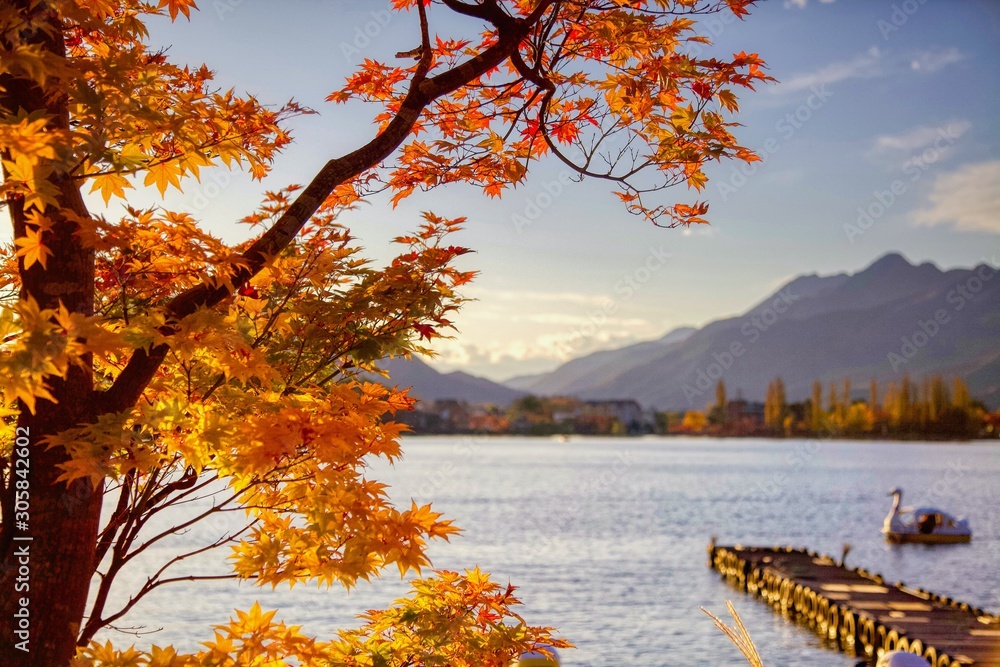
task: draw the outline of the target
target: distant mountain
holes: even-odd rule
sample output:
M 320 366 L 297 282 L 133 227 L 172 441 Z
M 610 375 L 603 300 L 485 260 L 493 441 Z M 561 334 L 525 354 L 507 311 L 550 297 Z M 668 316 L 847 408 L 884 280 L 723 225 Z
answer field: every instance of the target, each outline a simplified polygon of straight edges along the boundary
M 529 392 L 532 384 L 548 375 L 548 373 L 531 374 L 515 376 L 502 381 L 504 386 L 521 391 Z
M 503 383 L 507 386 L 531 393 L 546 395 L 575 394 L 592 387 L 600 386 L 611 382 L 621 374 L 667 352 L 672 346 L 685 340 L 697 330 L 691 327 L 683 327 L 673 330 L 658 340 L 643 342 L 612 350 L 599 351 L 570 361 L 548 373 L 512 378 Z
M 410 395 L 426 401 L 449 399 L 460 399 L 472 403 L 487 403 L 506 407 L 525 393 L 488 380 L 459 371 L 448 373 L 441 373 L 417 358 L 407 359 L 394 358 L 382 362 L 381 366 L 389 373 L 389 380 L 379 377 L 371 378 L 373 380 L 402 387 L 411 387 Z
M 899 254 L 888 254 L 858 273 L 822 277 L 814 275 L 797 277 L 741 316 L 716 321 L 663 347 L 658 340 L 581 357 L 523 386 L 536 393 L 574 394 L 584 398 L 634 398 L 645 405 L 663 409 L 702 409 L 714 396 L 714 383 L 721 376 L 730 395 L 740 392 L 750 400 L 763 400 L 769 380 L 781 375 L 790 401 L 807 397 L 813 380 L 841 381 L 848 376 L 859 395 L 866 392 L 870 378 L 876 378 L 883 389 L 908 373 L 914 379 L 930 374 L 959 375 L 966 380 L 973 395 L 996 407 L 1000 402 L 1000 279 L 995 268 L 984 264 L 969 270 L 942 271 L 928 262 L 915 267 Z M 614 373 L 599 361 L 619 359 L 620 372 Z M 593 367 L 596 373 L 582 372 Z

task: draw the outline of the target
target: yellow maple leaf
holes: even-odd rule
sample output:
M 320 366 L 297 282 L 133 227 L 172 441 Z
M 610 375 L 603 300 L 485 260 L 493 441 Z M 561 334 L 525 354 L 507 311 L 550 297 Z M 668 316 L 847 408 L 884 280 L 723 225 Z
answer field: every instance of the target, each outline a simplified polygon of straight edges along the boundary
M 39 233 L 50 231 L 54 225 L 54 221 L 37 210 L 32 209 L 27 215 L 27 223 L 36 228 Z
M 94 177 L 92 186 L 90 192 L 100 190 L 105 203 L 109 203 L 111 197 L 113 196 L 121 198 L 125 197 L 124 189 L 133 187 L 127 179 L 121 175 L 116 173 L 110 173 Z
M 58 206 L 58 189 L 47 179 L 52 171 L 52 165 L 47 161 L 42 161 L 36 156 L 21 153 L 17 155 L 14 160 L 4 160 L 3 165 L 7 172 L 5 180 L 13 184 L 19 184 L 23 190 L 23 203 L 25 210 L 33 207 L 43 210 L 50 204 Z
M 735 94 L 729 90 L 719 90 L 717 95 L 721 104 L 728 110 L 732 112 L 739 112 L 739 106 Z
M 692 105 L 688 105 L 685 107 L 681 107 L 675 110 L 671 116 L 671 120 L 680 130 L 688 130 L 694 123 L 699 113 L 694 109 Z
M 704 188 L 708 178 L 701 170 L 691 173 L 687 178 L 687 185 L 700 191 Z
M 40 263 L 45 270 L 48 257 L 53 254 L 51 250 L 45 246 L 42 240 L 43 230 L 38 230 L 26 229 L 25 236 L 15 239 L 15 243 L 19 248 L 16 255 L 24 258 L 24 265 L 25 269 L 29 268 L 36 262 Z
M 150 167 L 144 180 L 144 185 L 148 185 L 155 184 L 161 195 L 165 194 L 168 185 L 172 185 L 179 190 L 181 189 L 179 179 L 181 172 L 177 164 L 172 161 L 167 161 Z
M 142 165 L 148 158 L 139 145 L 131 143 L 124 146 L 119 152 L 116 161 L 129 168 L 133 168 Z

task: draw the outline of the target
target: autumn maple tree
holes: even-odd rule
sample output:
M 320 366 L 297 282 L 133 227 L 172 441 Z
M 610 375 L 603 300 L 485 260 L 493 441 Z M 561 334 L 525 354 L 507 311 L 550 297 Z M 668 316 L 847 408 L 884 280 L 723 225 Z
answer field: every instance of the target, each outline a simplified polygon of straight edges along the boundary
M 365 60 L 328 101 L 369 101 L 380 108 L 369 139 L 347 155 L 331 158 L 306 186 L 277 184 L 255 210 L 245 212 L 250 240 L 234 246 L 223 243 L 186 212 L 129 205 L 135 189 L 181 190 L 208 169 L 246 168 L 259 180 L 267 177 L 297 115 L 311 112 L 292 102 L 277 107 L 218 88 L 208 67 L 183 67 L 149 44 L 145 21 L 160 14 L 181 22 L 196 8 L 193 0 L 6 0 L 0 4 L 0 197 L 13 225 L 13 242 L 2 251 L 0 322 L 3 430 L 0 451 L 0 657 L 11 666 L 106 665 L 504 665 L 521 651 L 561 641 L 520 619 L 513 591 L 478 571 L 440 572 L 414 583 L 414 594 L 386 611 L 367 613 L 364 627 L 333 638 L 312 639 L 254 605 L 218 628 L 201 653 L 182 656 L 169 647 L 124 650 L 93 639 L 103 629 L 121 622 L 135 603 L 174 581 L 172 566 L 193 554 L 228 548 L 230 575 L 266 585 L 354 583 L 394 566 L 403 574 L 427 566 L 426 543 L 457 529 L 427 506 L 394 507 L 383 485 L 365 476 L 366 460 L 398 458 L 401 431 L 391 415 L 412 405 L 405 391 L 365 381 L 383 357 L 411 354 L 450 328 L 460 286 L 472 278 L 452 265 L 466 250 L 447 241 L 462 222 L 427 213 L 417 231 L 397 237 L 401 253 L 384 268 L 364 261 L 347 227 L 354 203 L 383 191 L 395 202 L 415 192 L 461 180 L 495 197 L 524 180 L 534 160 L 561 160 L 583 178 L 605 180 L 629 211 L 664 227 L 704 222 L 705 202 L 670 203 L 660 191 L 677 183 L 701 191 L 706 161 L 757 158 L 731 135 L 737 90 L 768 79 L 756 54 L 702 58 L 696 15 L 719 10 L 745 16 L 750 0 L 394 0 L 393 7 L 411 20 L 419 47 L 389 63 Z M 147 555 L 149 547 L 218 513 L 236 510 L 247 520 L 156 566 L 143 587 L 121 593 L 119 573 Z M 152 528 L 165 510 L 198 506 L 168 530 Z M 439 34 L 440 18 L 450 13 L 467 22 L 463 35 Z

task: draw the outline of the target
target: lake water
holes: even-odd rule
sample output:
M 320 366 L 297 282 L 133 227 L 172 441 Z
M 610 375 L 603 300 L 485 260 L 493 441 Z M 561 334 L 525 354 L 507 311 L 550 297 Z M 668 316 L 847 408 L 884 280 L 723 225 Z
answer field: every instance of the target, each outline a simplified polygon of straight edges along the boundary
M 726 598 L 734 602 L 769 667 L 804 665 L 853 666 L 854 660 L 823 647 L 815 635 L 772 612 L 767 606 L 730 587 L 707 567 L 706 547 L 713 534 L 721 544 L 792 545 L 839 556 L 844 541 L 853 544 L 847 563 L 1000 613 L 1000 446 L 993 444 L 872 443 L 832 441 L 671 438 L 612 439 L 574 438 L 567 442 L 544 438 L 411 437 L 404 440 L 404 458 L 393 467 L 375 465 L 371 476 L 390 483 L 397 505 L 431 502 L 465 530 L 461 537 L 430 546 L 434 567 L 461 570 L 478 564 L 500 582 L 516 584 L 528 622 L 554 626 L 578 648 L 562 652 L 564 666 L 651 667 L 684 664 L 740 665 L 746 663 L 698 607 L 724 614 Z M 383 608 L 408 588 L 391 572 L 382 580 L 350 592 L 303 587 L 274 591 L 226 582 L 174 585 L 143 601 L 126 621 L 163 631 L 137 639 L 106 633 L 121 645 L 173 644 L 191 651 L 210 634 L 209 627 L 258 599 L 265 608 L 280 609 L 278 617 L 322 638 L 332 636 L 337 628 L 358 626 L 353 617 L 368 608 Z M 933 505 L 969 519 L 975 535 L 970 545 L 886 545 L 878 531 L 892 501 L 886 494 L 892 486 L 903 487 L 905 505 Z M 166 546 L 149 554 L 150 564 L 167 552 Z

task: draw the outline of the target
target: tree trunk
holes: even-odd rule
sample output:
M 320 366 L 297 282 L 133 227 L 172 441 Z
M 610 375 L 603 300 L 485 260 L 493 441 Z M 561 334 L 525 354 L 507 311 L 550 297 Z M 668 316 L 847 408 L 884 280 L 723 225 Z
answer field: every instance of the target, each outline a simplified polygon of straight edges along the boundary
M 17 448 L 12 464 L 28 453 L 28 508 L 23 518 L 17 505 L 16 470 L 6 471 L 11 483 L 2 493 L 3 516 L 0 525 L 0 666 L 5 667 L 64 667 L 72 658 L 85 609 L 89 583 L 98 565 L 95 560 L 103 487 L 80 479 L 70 486 L 55 481 L 68 457 L 61 448 L 44 449 L 42 439 L 96 418 L 100 414 L 126 410 L 133 406 L 166 355 L 166 344 L 149 350 L 137 349 L 110 389 L 100 395 L 95 392 L 90 363 L 71 369 L 65 380 L 50 380 L 50 390 L 57 402 L 39 401 L 35 415 L 19 405 L 18 433 L 27 445 Z M 267 257 L 276 254 L 289 243 L 335 186 L 352 178 L 389 156 L 408 136 L 416 120 L 430 102 L 457 89 L 505 61 L 553 0 L 541 0 L 532 17 L 517 22 L 499 11 L 467 4 L 461 13 L 485 17 L 499 29 L 499 39 L 480 54 L 434 77 L 424 78 L 430 63 L 429 55 L 422 60 L 403 105 L 385 131 L 357 151 L 329 162 L 286 212 L 247 252 L 248 267 L 235 277 L 239 286 L 263 267 Z M 94 296 L 94 255 L 75 238 L 76 225 L 65 218 L 65 212 L 88 216 L 76 182 L 58 172 L 49 179 L 59 189 L 61 211 L 51 207 L 44 213 L 54 224 L 42 239 L 52 253 L 46 270 L 37 263 L 26 270 L 21 261 L 22 298 L 33 298 L 41 308 L 64 306 L 71 311 L 92 315 Z M 70 122 L 64 98 L 46 94 L 31 81 L 15 72 L 0 75 L 0 104 L 7 112 L 45 110 L 53 127 L 67 129 Z M 47 17 L 52 30 L 35 30 L 26 39 L 59 56 L 66 56 L 61 26 L 43 0 L 8 0 L 22 13 Z M 177 320 L 201 307 L 212 307 L 228 297 L 231 291 L 205 284 L 182 293 L 169 304 L 169 311 Z M 28 219 L 22 201 L 8 201 L 16 238 L 24 235 Z M 429 49 L 426 21 L 422 18 L 422 40 Z
M 74 653 L 90 582 L 95 566 L 94 560 L 101 506 L 101 488 L 95 489 L 88 480 L 77 480 L 71 485 L 54 481 L 61 471 L 57 465 L 67 459 L 64 450 L 57 448 L 46 450 L 40 444 L 41 439 L 84 421 L 92 388 L 90 375 L 85 369 L 73 369 L 66 380 L 53 384 L 53 395 L 62 400 L 56 405 L 41 401 L 35 415 L 22 410 L 18 432 L 29 440 L 28 521 L 4 522 L 0 546 L 0 661 L 5 667 L 57 667 L 68 664 Z M 5 502 L 13 502 L 16 489 L 7 489 Z
M 45 449 L 42 439 L 92 419 L 94 398 L 92 371 L 89 361 L 82 367 L 72 367 L 66 378 L 49 380 L 55 403 L 39 399 L 35 414 L 19 404 L 18 432 L 17 453 L 12 460 L 28 458 L 26 481 L 12 470 L 3 497 L 4 514 L 0 534 L 0 663 L 6 667 L 59 667 L 68 664 L 73 656 L 93 571 L 102 495 L 88 480 L 78 480 L 70 485 L 55 481 L 67 456 L 62 448 Z M 87 211 L 76 183 L 58 170 L 49 180 L 59 188 L 60 210 L 50 206 L 44 214 L 55 223 L 42 239 L 53 253 L 44 269 L 38 262 L 26 270 L 20 261 L 21 299 L 33 298 L 41 308 L 66 307 L 69 311 L 93 314 L 94 252 L 82 246 L 75 235 L 76 225 L 65 218 L 64 210 L 86 217 Z M 47 111 L 52 127 L 68 129 L 68 114 L 64 100 L 45 95 L 38 86 L 14 73 L 2 76 L 0 102 L 8 111 Z M 38 30 L 27 39 L 60 56 L 65 54 L 60 25 L 51 17 L 52 33 Z M 28 212 L 19 200 L 7 202 L 16 237 L 24 235 Z M 49 13 L 44 3 L 17 0 L 18 9 L 24 13 Z

